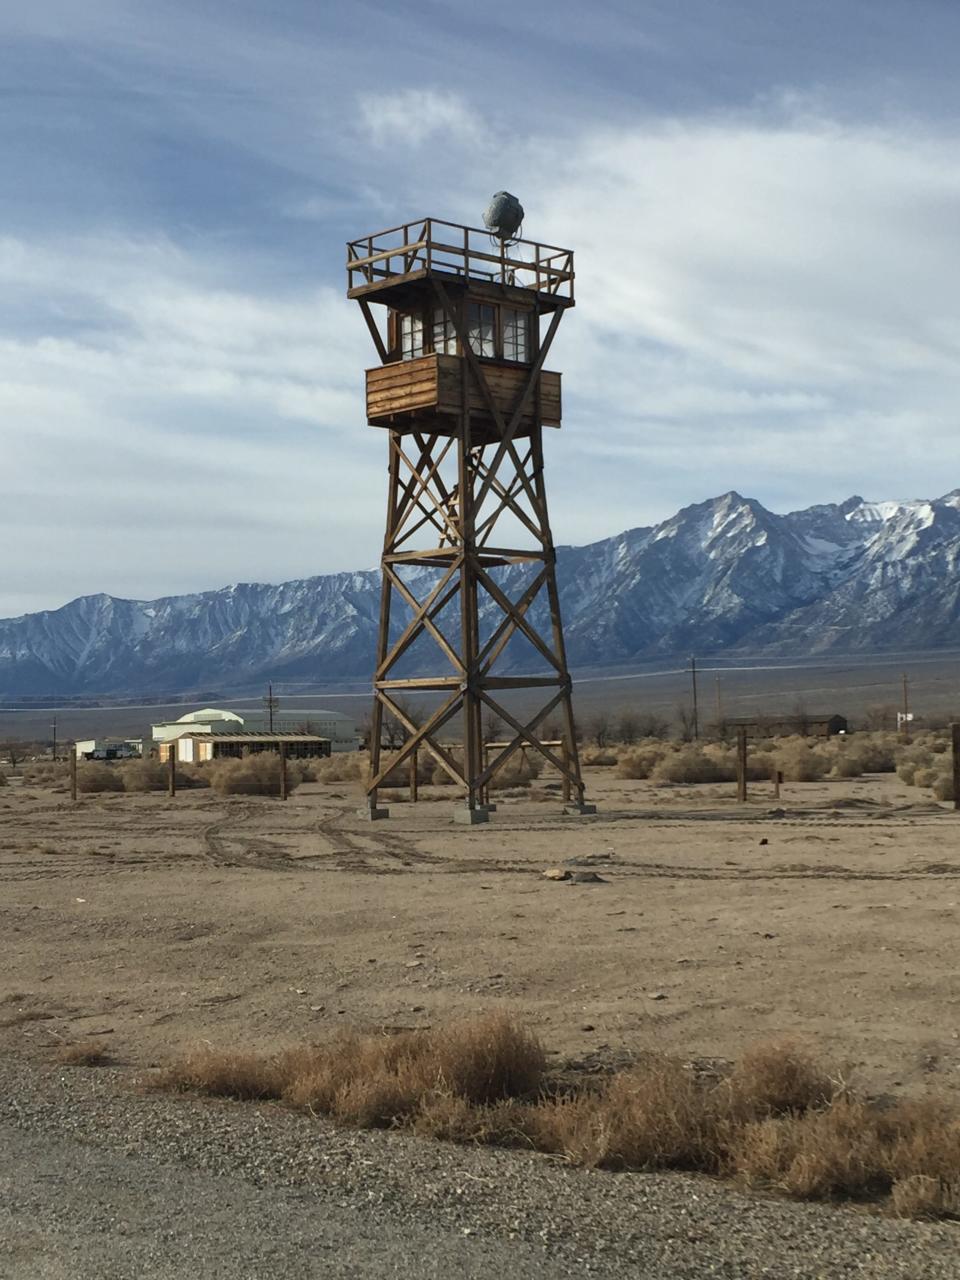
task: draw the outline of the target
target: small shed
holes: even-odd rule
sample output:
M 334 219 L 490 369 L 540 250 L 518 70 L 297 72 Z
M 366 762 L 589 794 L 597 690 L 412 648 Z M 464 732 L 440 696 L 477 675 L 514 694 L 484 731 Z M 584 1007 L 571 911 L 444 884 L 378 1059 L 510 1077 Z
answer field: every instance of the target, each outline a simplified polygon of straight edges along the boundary
M 240 732 L 226 734 L 185 734 L 169 742 L 159 744 L 160 760 L 167 760 L 171 751 L 175 751 L 177 760 L 186 763 L 197 763 L 226 758 L 239 758 L 263 752 L 279 752 L 282 745 L 288 759 L 327 758 L 331 753 L 330 739 L 307 733 L 262 733 L 254 731 Z
M 799 735 L 825 738 L 848 732 L 848 723 L 846 717 L 836 714 L 810 714 L 750 717 L 725 717 L 723 727 L 729 732 L 734 732 L 742 728 L 746 729 L 747 736 L 752 739 L 782 737 Z

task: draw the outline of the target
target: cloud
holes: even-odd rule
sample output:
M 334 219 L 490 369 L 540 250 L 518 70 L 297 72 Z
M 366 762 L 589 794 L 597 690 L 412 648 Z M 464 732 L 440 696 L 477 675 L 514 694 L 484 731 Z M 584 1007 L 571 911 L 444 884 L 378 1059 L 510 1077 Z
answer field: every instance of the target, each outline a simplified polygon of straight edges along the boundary
M 470 145 L 482 143 L 486 135 L 482 120 L 475 108 L 459 95 L 444 90 L 408 88 L 388 94 L 365 94 L 360 96 L 359 103 L 363 125 L 374 144 L 380 147 L 396 144 L 418 148 L 429 139 L 439 135 L 448 142 Z

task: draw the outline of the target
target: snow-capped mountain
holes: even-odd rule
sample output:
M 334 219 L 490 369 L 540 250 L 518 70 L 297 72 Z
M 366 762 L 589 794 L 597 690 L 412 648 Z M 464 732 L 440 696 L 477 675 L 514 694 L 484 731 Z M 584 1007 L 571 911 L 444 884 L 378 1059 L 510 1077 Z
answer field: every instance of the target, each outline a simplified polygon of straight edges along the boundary
M 960 642 L 960 489 L 937 500 L 871 503 L 857 497 L 780 516 L 733 492 L 686 508 L 656 527 L 635 529 L 584 547 L 558 549 L 558 572 L 569 660 L 575 667 L 725 650 L 785 655 L 948 647 Z M 314 577 L 274 586 L 251 584 L 145 602 L 100 595 L 80 598 L 60 608 L 0 622 L 0 695 L 159 693 L 214 686 L 233 690 L 272 678 L 316 682 L 368 675 L 372 668 L 379 601 L 379 573 L 367 571 Z M 535 652 L 515 641 L 504 661 L 517 670 L 543 666 Z M 522 594 L 525 568 L 511 566 L 500 571 L 501 586 L 515 598 Z

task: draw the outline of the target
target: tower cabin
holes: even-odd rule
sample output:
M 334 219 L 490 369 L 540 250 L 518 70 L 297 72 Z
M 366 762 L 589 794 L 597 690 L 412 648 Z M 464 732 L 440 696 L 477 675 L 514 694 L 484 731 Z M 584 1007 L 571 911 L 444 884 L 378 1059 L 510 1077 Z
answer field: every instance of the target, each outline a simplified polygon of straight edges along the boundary
M 542 369 L 541 316 L 551 316 L 550 340 L 564 310 L 574 305 L 573 252 L 526 240 L 498 241 L 482 230 L 427 218 L 348 243 L 348 296 L 359 302 L 382 363 L 366 371 L 367 423 L 402 434 L 416 431 L 443 436 L 458 436 L 466 416 L 475 445 L 497 442 L 505 425 L 518 414 L 514 437 L 528 436 L 538 425 L 561 426 L 561 374 Z M 387 307 L 386 339 L 372 316 L 371 303 Z

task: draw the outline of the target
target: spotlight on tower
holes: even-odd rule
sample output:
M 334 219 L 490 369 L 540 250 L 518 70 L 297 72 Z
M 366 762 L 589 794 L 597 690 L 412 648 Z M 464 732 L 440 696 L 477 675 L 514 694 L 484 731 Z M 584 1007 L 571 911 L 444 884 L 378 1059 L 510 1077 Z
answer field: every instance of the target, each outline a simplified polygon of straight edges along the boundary
M 517 197 L 506 191 L 500 191 L 493 196 L 483 216 L 484 225 L 491 235 L 505 242 L 515 239 L 522 225 L 524 217 L 524 209 Z

